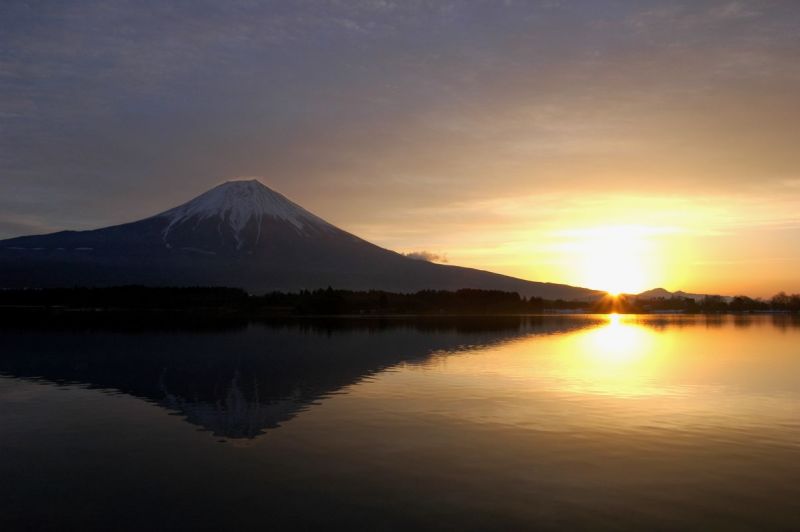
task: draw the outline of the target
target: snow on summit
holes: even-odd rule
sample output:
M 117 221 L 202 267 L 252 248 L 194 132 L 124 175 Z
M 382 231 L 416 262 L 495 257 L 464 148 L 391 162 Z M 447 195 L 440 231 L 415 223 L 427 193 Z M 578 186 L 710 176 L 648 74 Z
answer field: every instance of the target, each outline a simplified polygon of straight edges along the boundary
M 238 235 L 254 217 L 259 225 L 266 216 L 286 221 L 301 230 L 308 224 L 319 226 L 330 226 L 325 221 L 294 203 L 282 195 L 272 190 L 257 180 L 252 180 L 228 181 L 206 192 L 186 203 L 157 215 L 160 218 L 169 218 L 169 223 L 164 230 L 165 239 L 175 226 L 190 220 L 196 223 L 205 219 L 217 217 L 222 220 Z
M 143 285 L 150 286 L 225 286 L 242 288 L 255 295 L 273 291 L 294 291 L 334 286 L 344 289 L 413 292 L 425 289 L 456 290 L 465 287 L 519 292 L 523 295 L 557 299 L 593 298 L 597 293 L 590 290 L 554 284 L 536 283 L 479 270 L 412 260 L 393 251 L 374 245 L 328 223 L 255 180 L 225 182 L 179 206 L 138 221 L 86 231 L 64 231 L 43 235 L 24 236 L 0 241 L 0 288 Z

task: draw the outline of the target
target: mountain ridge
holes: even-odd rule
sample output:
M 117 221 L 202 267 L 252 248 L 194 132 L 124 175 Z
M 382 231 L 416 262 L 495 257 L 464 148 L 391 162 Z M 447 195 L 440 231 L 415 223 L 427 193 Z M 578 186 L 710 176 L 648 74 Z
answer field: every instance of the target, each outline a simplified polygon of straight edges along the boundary
M 244 288 L 252 293 L 333 287 L 358 290 L 373 289 L 408 292 L 424 289 L 449 290 L 463 288 L 497 289 L 550 299 L 594 299 L 604 292 L 554 283 L 529 281 L 482 270 L 415 260 L 366 241 L 333 225 L 255 179 L 225 182 L 178 206 L 140 220 L 87 231 L 64 231 L 42 235 L 22 236 L 0 241 L 0 287 L 109 286 L 127 284 L 162 286 L 227 286 Z
M 699 301 L 713 294 L 704 294 L 688 293 L 680 290 L 673 292 L 671 292 L 661 287 L 659 287 L 636 294 L 636 297 L 644 299 L 660 298 L 664 298 L 668 299 L 672 297 L 678 297 L 691 299 L 697 301 Z M 728 296 L 720 296 L 724 298 Z

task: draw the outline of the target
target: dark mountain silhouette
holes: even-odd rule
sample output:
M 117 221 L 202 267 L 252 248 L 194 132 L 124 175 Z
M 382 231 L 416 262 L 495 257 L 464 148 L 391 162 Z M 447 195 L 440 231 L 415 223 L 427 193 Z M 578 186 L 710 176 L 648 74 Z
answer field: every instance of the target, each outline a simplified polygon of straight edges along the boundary
M 334 287 L 355 290 L 376 289 L 405 292 L 427 289 L 451 290 L 465 288 L 504 290 L 549 299 L 594 299 L 600 292 L 561 284 L 533 282 L 480 270 L 415 260 L 365 241 L 328 223 L 255 180 L 227 182 L 212 189 L 185 204 L 140 221 L 89 231 L 65 231 L 44 235 L 19 237 L 0 241 L 0 288 L 84 286 L 111 286 L 135 284 L 157 286 L 226 286 L 243 288 L 253 293 Z
M 698 294 L 679 291 L 671 292 L 663 288 L 656 288 L 635 295 L 636 297 L 644 299 L 667 298 L 677 297 L 691 299 L 697 301 L 699 301 L 708 296 L 707 294 Z
M 598 320 L 557 317 L 501 317 L 476 319 L 291 321 L 286 323 L 217 325 L 166 329 L 156 321 L 151 328 L 141 324 L 133 329 L 90 319 L 61 328 L 45 324 L 6 328 L 0 324 L 3 348 L 0 352 L 0 375 L 61 384 L 72 384 L 129 394 L 180 414 L 186 421 L 223 438 L 253 438 L 288 421 L 326 397 L 379 372 L 402 363 L 421 363 L 431 357 L 495 344 L 534 334 L 553 334 L 597 325 Z M 92 334 L 79 334 L 84 329 Z

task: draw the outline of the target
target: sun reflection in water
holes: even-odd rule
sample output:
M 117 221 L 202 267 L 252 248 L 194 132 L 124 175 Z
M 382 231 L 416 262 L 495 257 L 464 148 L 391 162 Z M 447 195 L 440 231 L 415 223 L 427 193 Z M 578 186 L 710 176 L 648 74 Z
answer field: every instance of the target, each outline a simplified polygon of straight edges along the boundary
M 617 314 L 611 314 L 605 324 L 575 336 L 563 344 L 562 359 L 564 364 L 566 387 L 571 391 L 578 391 L 586 393 L 598 393 L 619 396 L 661 395 L 667 391 L 655 384 L 661 360 L 663 338 L 658 338 L 655 331 L 634 323 L 630 319 Z
M 766 331 L 737 329 L 732 326 L 707 329 L 705 320 L 624 315 L 575 317 L 584 327 L 562 333 L 524 336 L 509 342 L 440 357 L 437 367 L 447 374 L 435 384 L 458 392 L 459 416 L 477 423 L 500 423 L 544 431 L 585 429 L 610 430 L 695 430 L 699 425 L 728 427 L 749 422 L 758 423 L 767 411 L 778 417 L 797 418 L 797 404 L 792 371 L 774 373 L 775 367 L 790 368 L 799 367 L 796 337 Z M 769 364 L 761 363 L 759 357 L 769 356 Z M 471 398 L 468 407 L 464 406 L 464 394 Z
M 623 322 L 620 314 L 611 314 L 608 319 L 608 323 L 587 333 L 583 339 L 587 344 L 586 352 L 602 363 L 609 364 L 615 364 L 629 363 L 644 355 L 644 348 L 648 338 L 648 333 L 641 328 Z

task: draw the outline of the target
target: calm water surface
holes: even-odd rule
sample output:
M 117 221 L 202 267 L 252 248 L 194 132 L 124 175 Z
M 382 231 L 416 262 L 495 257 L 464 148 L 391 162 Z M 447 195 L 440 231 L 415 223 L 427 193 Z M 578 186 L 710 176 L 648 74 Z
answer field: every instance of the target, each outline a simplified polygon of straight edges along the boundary
M 196 328 L 86 326 L 0 328 L 0 530 L 262 530 L 350 528 L 372 530 L 435 529 L 800 530 L 800 320 L 787 316 L 645 317 L 585 316 L 469 320 L 378 320 L 249 324 Z

